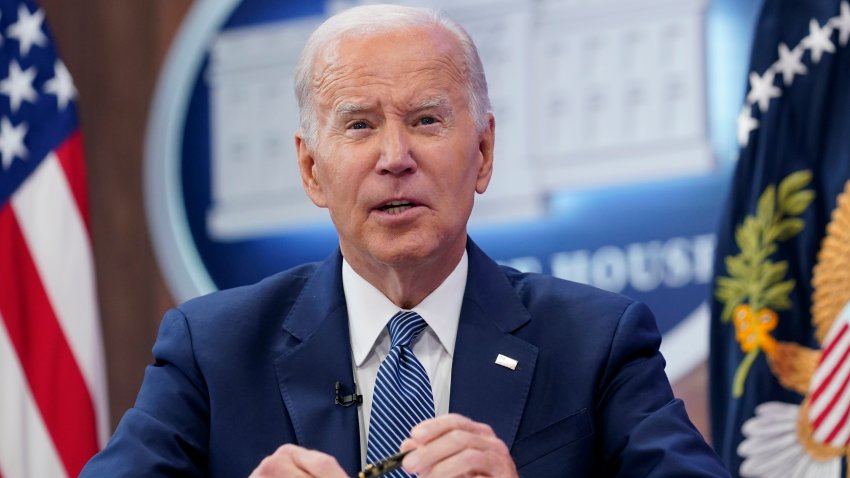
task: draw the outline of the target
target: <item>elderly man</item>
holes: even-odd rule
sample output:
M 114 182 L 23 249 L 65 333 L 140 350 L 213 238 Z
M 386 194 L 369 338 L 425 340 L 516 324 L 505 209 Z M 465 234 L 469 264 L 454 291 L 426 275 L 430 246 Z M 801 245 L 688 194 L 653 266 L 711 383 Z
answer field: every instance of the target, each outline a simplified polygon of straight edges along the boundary
M 388 475 L 430 477 L 726 476 L 724 469 L 689 421 L 682 403 L 672 396 L 658 349 L 660 338 L 650 312 L 641 304 L 581 285 L 497 266 L 467 236 L 466 227 L 476 193 L 485 192 L 492 174 L 495 121 L 490 109 L 483 70 L 473 43 L 461 27 L 440 13 L 407 7 L 369 6 L 350 10 L 328 20 L 310 37 L 295 75 L 302 125 L 295 139 L 303 186 L 314 204 L 328 209 L 339 236 L 340 250 L 326 261 L 283 272 L 259 283 L 189 301 L 165 316 L 137 402 L 122 420 L 108 447 L 88 464 L 82 476 L 223 476 L 345 478 L 365 465 L 404 449 L 403 469 Z

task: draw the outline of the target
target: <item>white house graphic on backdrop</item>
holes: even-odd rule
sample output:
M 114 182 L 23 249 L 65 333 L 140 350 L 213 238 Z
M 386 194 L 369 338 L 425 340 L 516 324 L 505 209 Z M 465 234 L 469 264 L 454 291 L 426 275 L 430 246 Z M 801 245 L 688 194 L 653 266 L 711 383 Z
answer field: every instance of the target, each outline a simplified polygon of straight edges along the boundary
M 550 194 L 568 187 L 616 183 L 702 172 L 713 168 L 706 124 L 704 73 L 704 21 L 706 0 L 436 0 L 429 3 L 444 10 L 466 27 L 478 45 L 485 67 L 497 122 L 495 175 L 487 194 L 477 197 L 473 220 L 482 221 L 537 217 L 545 213 Z M 210 89 L 212 148 L 212 205 L 208 217 L 208 233 L 219 240 L 236 240 L 326 221 L 326 213 L 309 202 L 300 186 L 292 137 L 297 127 L 297 109 L 292 89 L 292 73 L 303 43 L 322 18 L 309 18 L 222 32 L 213 45 L 208 80 Z M 328 13 L 363 2 L 339 0 L 326 4 Z

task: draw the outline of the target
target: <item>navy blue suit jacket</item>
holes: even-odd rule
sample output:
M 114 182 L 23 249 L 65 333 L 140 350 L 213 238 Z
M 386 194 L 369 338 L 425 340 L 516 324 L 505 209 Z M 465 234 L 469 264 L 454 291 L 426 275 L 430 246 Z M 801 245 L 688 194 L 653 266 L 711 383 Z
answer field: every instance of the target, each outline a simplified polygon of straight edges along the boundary
M 488 424 L 507 445 L 523 478 L 602 476 L 728 476 L 720 463 L 689 421 L 681 401 L 673 397 L 658 349 L 661 340 L 652 315 L 644 305 L 614 294 L 546 276 L 521 273 L 495 264 L 470 241 L 468 276 L 453 359 L 450 410 Z M 341 279 L 341 255 L 337 253 L 327 260 L 283 272 L 250 286 L 214 293 L 188 302 L 166 314 L 153 350 L 155 362 L 148 367 L 135 407 L 126 412 L 108 446 L 85 467 L 82 477 L 168 476 L 245 477 L 281 444 L 293 443 L 332 454 L 351 476 L 361 467 L 357 410 L 334 405 L 334 385 L 338 380 L 350 392 L 353 376 L 346 308 Z M 514 371 L 493 363 L 499 353 L 519 361 Z

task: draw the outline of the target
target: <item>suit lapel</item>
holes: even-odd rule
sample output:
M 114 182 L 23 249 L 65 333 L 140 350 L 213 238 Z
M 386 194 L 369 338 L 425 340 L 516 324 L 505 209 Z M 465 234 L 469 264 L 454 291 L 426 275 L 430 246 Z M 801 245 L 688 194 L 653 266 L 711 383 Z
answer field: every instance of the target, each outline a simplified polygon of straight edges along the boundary
M 274 363 L 282 396 L 292 421 L 298 445 L 322 451 L 336 457 L 342 467 L 352 476 L 360 467 L 360 451 L 357 407 L 342 407 L 334 404 L 334 383 L 340 380 L 344 394 L 352 393 L 353 377 L 347 313 L 341 281 L 341 256 L 338 252 L 335 256 L 320 264 L 303 288 L 283 325 L 283 351 Z
M 500 268 L 469 239 L 468 251 L 469 270 L 453 360 L 450 406 L 451 411 L 490 425 L 502 441 L 511 447 L 524 410 L 534 371 L 538 351 L 536 347 L 510 334 L 529 321 L 531 316 L 517 298 L 516 293 Z M 518 364 L 514 370 L 494 363 L 500 354 L 516 360 Z

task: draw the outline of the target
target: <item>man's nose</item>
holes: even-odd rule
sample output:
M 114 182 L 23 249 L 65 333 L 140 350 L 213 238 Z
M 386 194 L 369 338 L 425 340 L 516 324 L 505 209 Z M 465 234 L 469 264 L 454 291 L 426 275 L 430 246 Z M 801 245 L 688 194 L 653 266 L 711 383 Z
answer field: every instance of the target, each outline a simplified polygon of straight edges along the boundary
M 376 166 L 378 174 L 387 174 L 398 175 L 411 174 L 417 170 L 417 163 L 413 155 L 411 138 L 410 133 L 404 125 L 392 124 L 388 124 L 383 128 L 382 135 L 380 156 Z

